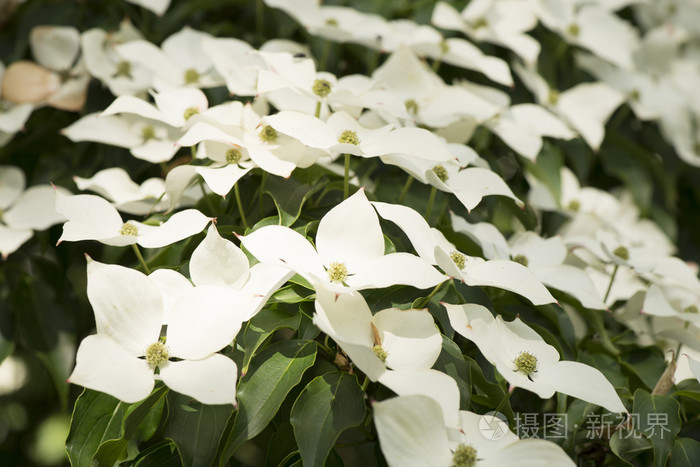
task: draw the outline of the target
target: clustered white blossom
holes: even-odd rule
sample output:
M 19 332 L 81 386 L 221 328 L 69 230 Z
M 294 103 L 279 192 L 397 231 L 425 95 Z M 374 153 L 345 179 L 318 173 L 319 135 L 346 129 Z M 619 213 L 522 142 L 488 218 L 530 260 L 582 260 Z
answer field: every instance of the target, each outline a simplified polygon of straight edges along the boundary
M 635 330 L 643 341 L 700 349 L 700 284 L 695 267 L 674 256 L 675 248 L 655 223 L 641 217 L 629 194 L 582 187 L 571 170 L 562 168 L 558 193 L 532 172 L 525 173 L 531 189 L 522 200 L 467 142 L 477 128 L 486 128 L 527 161 L 536 161 L 545 138 L 580 139 L 598 151 L 609 116 L 625 102 L 640 120 L 656 120 L 682 160 L 700 167 L 699 100 L 695 97 L 700 81 L 699 40 L 700 8 L 690 2 L 673 12 L 643 1 L 473 0 L 461 13 L 445 2 L 438 3 L 429 26 L 405 20 L 392 21 L 344 7 L 320 6 L 315 0 L 265 1 L 269 6 L 285 10 L 311 33 L 327 40 L 359 44 L 389 54 L 372 75 L 335 76 L 319 69 L 303 44 L 273 40 L 257 50 L 237 38 L 219 38 L 186 27 L 157 46 L 148 42 L 126 21 L 117 32 L 45 26 L 33 30 L 30 43 L 37 63 L 25 61 L 1 66 L 0 141 L 4 143 L 21 129 L 33 109 L 45 105 L 71 110 L 81 109 L 90 77 L 96 78 L 117 97 L 104 111 L 84 116 L 62 131 L 71 141 L 89 141 L 127 148 L 134 157 L 156 164 L 168 163 L 182 147 L 191 147 L 195 162 L 138 185 L 122 169 L 109 169 L 75 181 L 78 189 L 98 193 L 73 195 L 49 185 L 25 188 L 24 175 L 16 167 L 0 167 L 0 252 L 5 259 L 37 230 L 64 221 L 61 241 L 96 240 L 108 245 L 160 248 L 210 229 L 189 260 L 189 277 L 165 268 L 148 274 L 88 259 L 88 295 L 95 313 L 96 333 L 82 341 L 70 382 L 108 393 L 129 403 L 145 399 L 159 379 L 174 390 L 209 404 L 236 403 L 237 364 L 220 352 L 232 343 L 241 328 L 294 273 L 316 290 L 314 324 L 336 342 L 353 367 L 394 391 L 399 397 L 373 404 L 380 445 L 390 465 L 499 465 L 522 456 L 542 463 L 571 463 L 560 448 L 546 441 L 520 440 L 513 434 L 491 445 L 476 431 L 474 414 L 459 410 L 459 391 L 453 378 L 432 368 L 441 350 L 440 332 L 424 308 L 371 310 L 359 291 L 401 284 L 427 290 L 449 280 L 513 291 L 536 306 L 558 303 L 552 291 L 570 296 L 586 308 L 603 312 L 621 299 L 628 304 L 613 316 Z M 473 223 L 452 212 L 452 231 L 469 237 L 481 250 L 481 256 L 466 255 L 412 208 L 370 199 L 371 187 L 358 190 L 323 216 L 314 235 L 282 225 L 264 225 L 239 235 L 240 243 L 258 262 L 251 266 L 248 257 L 206 215 L 191 207 L 206 189 L 224 197 L 255 167 L 280 178 L 316 164 L 332 167 L 344 157 L 376 158 L 377 163 L 398 166 L 418 181 L 453 196 L 470 212 L 487 196 L 503 196 L 518 206 L 558 212 L 567 219 L 554 238 L 522 230 L 507 238 L 490 222 Z M 480 305 L 443 303 L 454 331 L 472 341 L 508 383 L 549 399 L 557 391 L 621 413 L 627 410 L 610 382 L 594 367 L 565 359 L 520 319 L 506 321 Z M 597 80 L 564 89 L 551 89 L 536 67 L 541 45 L 527 33 L 540 24 L 576 48 L 577 63 Z M 513 86 L 512 69 L 533 95 L 532 103 L 513 104 L 502 89 L 461 81 L 446 83 L 425 61 L 426 56 L 436 67 L 442 62 L 480 72 L 498 85 Z M 383 221 L 402 229 L 415 252 L 385 252 Z M 201 89 L 221 86 L 246 102 L 209 103 Z M 473 43 L 493 43 L 514 52 L 512 63 L 485 54 Z M 615 12 L 628 5 L 644 29 L 635 29 Z M 169 2 L 137 2 L 162 14 Z M 691 371 L 700 379 L 700 363 L 689 358 Z M 445 38 L 435 27 L 464 35 Z M 156 213 L 160 222 L 134 220 Z

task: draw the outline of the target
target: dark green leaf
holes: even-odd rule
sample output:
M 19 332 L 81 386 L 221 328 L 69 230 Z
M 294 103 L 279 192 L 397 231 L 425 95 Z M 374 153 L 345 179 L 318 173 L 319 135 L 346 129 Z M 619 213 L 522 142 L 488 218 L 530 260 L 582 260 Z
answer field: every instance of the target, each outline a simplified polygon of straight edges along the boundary
M 142 452 L 134 461 L 134 467 L 181 467 L 182 463 L 175 444 L 168 440 L 163 441 L 150 447 Z
M 464 356 L 466 362 L 469 366 L 470 376 L 470 382 L 481 389 L 486 395 L 490 403 L 490 408 L 494 409 L 498 407 L 500 412 L 504 414 L 512 425 L 516 422 L 510 403 L 502 404 L 508 394 L 497 384 L 487 380 L 477 362 L 468 356 Z
M 155 411 L 159 421 L 163 408 L 163 398 L 167 391 L 167 386 L 161 386 L 153 391 L 149 397 L 138 403 L 129 406 L 123 418 L 121 430 L 121 437 L 103 442 L 93 457 L 93 463 L 98 466 L 112 466 L 120 461 L 127 460 L 127 446 L 130 441 L 139 441 L 136 435 L 139 428 L 153 410 Z
M 627 465 L 632 466 L 631 461 L 642 452 L 652 449 L 652 444 L 650 440 L 642 436 L 636 430 L 628 430 L 623 428 L 616 431 L 611 437 L 609 441 L 609 445 L 614 454 L 618 456 Z
M 312 185 L 303 185 L 293 178 L 286 179 L 279 177 L 268 177 L 265 186 L 265 192 L 271 196 L 277 208 L 279 216 L 279 225 L 290 226 L 298 219 L 303 205 L 308 198 L 325 186 L 325 178 Z
M 96 391 L 85 389 L 76 402 L 71 422 L 70 432 L 66 442 L 66 447 L 71 464 L 77 466 L 90 466 L 94 455 L 103 442 L 112 439 L 118 439 L 121 435 L 122 422 L 129 405 L 109 395 Z
M 263 309 L 247 323 L 237 339 L 239 345 L 243 348 L 245 353 L 243 362 L 241 366 L 241 374 L 246 375 L 250 361 L 261 344 L 273 333 L 279 329 L 284 328 L 299 329 L 300 314 L 291 315 L 281 310 L 269 309 Z
M 163 430 L 163 436 L 172 440 L 178 448 L 184 466 L 209 466 L 213 464 L 217 451 L 217 447 L 228 418 L 233 411 L 233 405 L 205 405 L 185 395 L 170 391 L 167 397 L 168 413 L 168 418 Z M 195 411 L 182 409 L 186 407 Z
M 671 451 L 675 438 L 679 432 L 681 424 L 680 415 L 680 405 L 676 400 L 665 396 L 651 395 L 645 391 L 638 389 L 634 394 L 634 403 L 632 412 L 638 419 L 634 421 L 638 432 L 650 439 L 654 447 L 654 466 L 664 466 Z
M 696 467 L 700 465 L 700 442 L 689 438 L 677 438 L 672 449 L 669 467 Z
M 294 429 L 294 433 L 304 466 L 323 466 L 330 452 L 338 437 L 345 429 L 361 424 L 365 414 L 364 393 L 358 384 L 356 376 L 343 372 L 334 372 L 325 374 L 316 378 L 309 383 L 296 400 L 292 409 L 290 421 Z
M 300 382 L 305 371 L 314 364 L 316 356 L 316 343 L 312 341 L 290 340 L 272 344 L 254 358 L 251 363 L 252 370 L 243 377 L 240 383 L 238 393 L 239 410 L 230 418 L 218 449 L 218 465 L 223 465 L 245 441 L 252 438 L 265 428 L 277 412 L 290 390 Z

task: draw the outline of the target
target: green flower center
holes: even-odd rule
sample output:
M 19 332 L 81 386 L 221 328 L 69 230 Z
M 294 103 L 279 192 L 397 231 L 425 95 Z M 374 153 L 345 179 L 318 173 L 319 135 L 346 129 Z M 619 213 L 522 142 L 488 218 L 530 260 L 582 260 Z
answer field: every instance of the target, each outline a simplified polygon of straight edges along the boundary
M 341 283 L 347 278 L 348 272 L 347 268 L 344 263 L 340 262 L 332 262 L 327 269 L 327 273 L 330 281 L 333 282 Z
M 415 115 L 418 113 L 419 107 L 417 102 L 413 99 L 409 99 L 404 102 L 404 103 L 406 110 L 409 114 Z
M 356 145 L 360 145 L 360 140 L 356 132 L 352 130 L 344 130 L 339 136 L 337 141 L 340 143 Z
M 169 353 L 167 348 L 162 342 L 158 341 L 150 345 L 146 350 L 145 355 L 146 361 L 151 368 L 155 368 L 159 366 L 168 361 L 169 357 Z
M 580 33 L 580 28 L 578 24 L 574 23 L 573 23 L 569 25 L 567 30 L 570 35 L 574 37 L 577 37 Z
M 524 255 L 518 254 L 520 255 L 516 255 L 513 259 L 513 261 L 521 264 L 527 267 L 529 262 L 527 257 Z
M 386 361 L 388 354 L 381 346 L 382 345 L 374 345 L 371 349 L 374 353 L 382 362 L 386 362 Z
M 533 373 L 537 371 L 537 365 L 538 361 L 537 357 L 526 351 L 520 353 L 514 361 L 516 367 L 516 371 L 521 371 L 529 377 Z
M 264 125 L 259 134 L 260 139 L 265 142 L 272 143 L 276 141 L 278 137 L 277 131 L 272 127 L 268 125 Z
M 627 248 L 623 246 L 618 246 L 613 252 L 613 254 L 624 261 L 630 260 L 629 259 L 629 252 Z
M 132 78 L 131 73 L 131 64 L 129 61 L 123 60 L 116 64 L 116 71 L 115 75 L 118 76 L 122 76 L 128 78 Z
M 579 211 L 579 210 L 581 206 L 580 201 L 576 200 L 571 200 L 568 205 L 568 209 L 569 209 L 576 212 Z
M 447 170 L 441 165 L 437 165 L 432 168 L 432 170 L 439 179 L 444 183 L 448 180 L 449 176 Z
M 188 120 L 193 116 L 199 113 L 199 109 L 195 107 L 189 107 L 184 111 L 184 115 L 185 120 Z
M 552 105 L 556 105 L 559 99 L 560 95 L 559 91 L 553 89 L 549 91 L 548 100 L 548 102 Z
M 450 258 L 459 269 L 462 270 L 465 268 L 466 264 L 466 256 L 463 254 L 457 251 L 452 251 L 454 252 L 450 253 Z
M 477 460 L 477 452 L 475 448 L 469 445 L 459 444 L 453 455 L 452 461 L 454 467 L 472 467 L 476 464 Z
M 121 236 L 122 235 L 137 236 L 138 232 L 138 230 L 136 226 L 132 224 L 128 223 L 124 223 L 119 232 Z
M 684 313 L 688 313 L 697 314 L 699 313 L 698 307 L 695 305 L 690 305 L 683 310 Z
M 144 126 L 141 130 L 141 135 L 144 142 L 146 142 L 156 137 L 155 130 L 152 125 L 146 125 L 148 126 Z
M 190 68 L 191 69 L 187 69 L 184 73 L 184 78 L 185 84 L 194 84 L 198 82 L 200 78 L 200 74 L 194 69 Z
M 446 40 L 442 40 L 439 44 L 440 49 L 442 54 L 446 54 L 449 50 L 449 46 Z
M 231 148 L 226 151 L 225 155 L 225 159 L 228 164 L 238 164 L 241 160 L 243 156 L 241 151 L 239 149 Z
M 483 18 L 480 18 L 473 23 L 473 27 L 474 29 L 478 29 L 483 28 L 488 26 L 488 21 L 486 18 L 482 17 Z
M 330 94 L 331 90 L 331 84 L 329 81 L 322 79 L 316 79 L 313 84 L 312 88 L 312 92 L 318 96 L 322 98 L 326 97 Z

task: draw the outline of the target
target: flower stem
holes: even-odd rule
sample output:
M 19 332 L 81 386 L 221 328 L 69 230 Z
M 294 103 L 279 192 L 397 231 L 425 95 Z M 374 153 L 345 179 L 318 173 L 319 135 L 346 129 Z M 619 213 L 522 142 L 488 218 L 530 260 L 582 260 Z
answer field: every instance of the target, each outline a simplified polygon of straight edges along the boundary
M 364 392 L 367 388 L 369 383 L 369 379 L 368 376 L 365 376 L 364 380 L 361 386 L 361 388 Z
M 429 199 L 425 217 L 427 222 L 429 223 L 437 191 L 437 187 L 432 187 Z
M 321 110 L 321 101 L 316 102 L 315 115 L 316 118 L 320 118 Z
M 446 280 L 436 285 L 429 295 L 423 299 L 420 303 L 416 308 L 421 308 L 425 307 L 440 289 L 444 284 L 448 282 L 448 280 Z
M 397 201 L 400 203 L 401 202 L 402 202 L 410 188 L 414 179 L 411 174 L 409 174 Z
M 264 201 L 264 188 L 267 176 L 267 172 L 263 170 L 260 185 L 259 200 L 259 204 L 260 218 L 264 218 L 264 205 L 263 207 Z
M 345 159 L 344 184 L 343 188 L 344 198 L 345 199 L 347 199 L 349 195 L 349 184 L 350 162 L 350 154 L 345 153 L 347 154 L 344 155 Z
M 603 302 L 606 303 L 610 293 L 619 265 L 615 264 L 613 271 L 611 275 L 610 281 L 605 294 Z
M 147 264 L 138 247 L 136 243 L 135 243 L 131 245 L 133 251 L 138 260 L 146 273 L 146 274 L 150 274 L 151 273 L 150 269 Z
M 239 212 L 245 230 L 249 229 L 248 228 L 248 224 L 246 219 L 244 210 L 242 205 L 238 184 L 234 184 L 234 192 Z
M 439 59 L 434 59 L 432 63 L 432 69 L 436 74 L 439 70 L 441 65 L 441 60 Z

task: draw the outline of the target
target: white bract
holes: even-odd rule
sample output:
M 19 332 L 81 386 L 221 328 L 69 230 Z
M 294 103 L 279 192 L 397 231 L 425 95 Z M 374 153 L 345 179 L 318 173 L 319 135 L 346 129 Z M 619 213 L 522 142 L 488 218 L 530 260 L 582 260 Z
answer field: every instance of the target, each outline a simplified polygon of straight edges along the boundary
M 449 426 L 458 426 L 456 415 L 459 408 L 459 389 L 454 379 L 442 372 L 431 369 L 442 349 L 442 339 L 430 313 L 426 310 L 401 310 L 394 308 L 382 310 L 373 315 L 363 297 L 357 292 L 339 294 L 317 287 L 317 296 L 315 304 L 314 324 L 334 340 L 355 366 L 365 373 L 370 380 L 379 382 L 401 396 L 419 394 L 427 396 L 438 402 L 447 415 L 446 421 Z
M 460 430 L 447 427 L 444 420 L 448 416 L 433 399 L 419 395 L 397 397 L 374 403 L 372 407 L 381 449 L 389 466 L 483 467 L 551 465 L 555 466 L 571 466 L 576 465 L 556 443 L 541 439 L 529 439 L 521 440 L 513 433 L 509 431 L 506 423 L 490 415 L 483 416 L 467 411 L 459 411 Z M 502 435 L 493 436 L 497 429 L 505 431 Z
M 19 168 L 12 166 L 0 166 L 0 255 L 5 259 L 33 236 L 33 230 L 45 230 L 51 226 L 65 221 L 65 217 L 54 210 L 55 190 L 48 184 L 35 186 L 25 189 L 26 181 L 24 174 Z M 60 192 L 65 195 L 70 193 L 61 188 Z
M 128 403 L 140 401 L 149 395 L 157 377 L 170 388 L 206 404 L 236 404 L 237 367 L 233 360 L 216 352 L 227 346 L 239 331 L 243 318 L 232 305 L 240 300 L 240 295 L 227 288 L 202 286 L 186 291 L 172 303 L 172 309 L 166 309 L 160 290 L 154 281 L 140 272 L 120 266 L 104 264 L 88 259 L 88 297 L 94 309 L 97 334 L 85 337 L 78 350 L 75 367 L 67 382 L 104 392 Z M 161 339 L 162 326 L 167 322 L 166 338 Z
M 439 230 L 430 227 L 420 214 L 408 207 L 386 203 L 374 202 L 373 204 L 382 218 L 392 221 L 400 227 L 408 237 L 419 256 L 431 264 L 440 266 L 446 274 L 459 279 L 471 286 L 493 286 L 514 292 L 528 299 L 536 306 L 556 302 L 554 298 L 533 273 L 521 264 L 514 261 L 497 259 L 487 261 L 482 258 L 468 256 L 456 250 L 453 244 L 449 242 Z
M 361 189 L 353 195 L 330 210 L 320 221 L 316 237 L 315 248 L 302 235 L 287 227 L 279 226 L 265 226 L 241 238 L 242 245 L 262 262 L 284 266 L 303 276 L 313 284 L 319 284 L 339 294 L 363 289 L 385 287 L 397 284 L 410 285 L 422 289 L 434 286 L 447 278 L 424 260 L 408 253 L 385 253 L 384 239 L 377 215 Z
M 120 246 L 138 244 L 147 248 L 159 248 L 176 242 L 189 237 L 201 231 L 211 219 L 195 209 L 189 209 L 174 214 L 166 221 L 159 225 L 150 225 L 132 220 L 124 222 L 115 207 L 106 200 L 98 196 L 92 195 L 81 195 L 67 196 L 57 192 L 56 196 L 55 211 L 69 219 L 63 227 L 63 233 L 57 242 L 68 241 L 97 240 L 107 245 Z
M 627 412 L 626 408 L 610 383 L 600 371 L 590 366 L 574 361 L 561 361 L 558 351 L 518 318 L 506 323 L 499 314 L 495 319 L 490 311 L 481 305 L 473 304 L 459 305 L 443 304 L 447 310 L 451 324 L 455 331 L 475 343 L 484 356 L 512 386 L 522 388 L 533 392 L 544 399 L 552 397 L 556 391 L 599 405 L 612 412 Z

